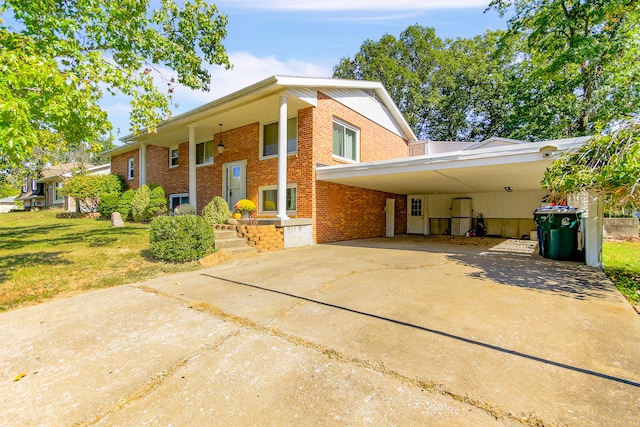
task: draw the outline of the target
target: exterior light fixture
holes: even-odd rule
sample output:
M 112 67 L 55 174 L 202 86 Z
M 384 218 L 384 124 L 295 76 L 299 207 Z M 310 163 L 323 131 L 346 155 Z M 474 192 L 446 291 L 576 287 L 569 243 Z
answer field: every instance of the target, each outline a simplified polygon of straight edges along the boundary
M 507 192 L 511 192 L 513 191 L 511 187 L 507 186 L 503 188 L 505 189 L 504 190 Z
M 217 150 L 220 155 L 222 155 L 225 149 L 225 146 L 222 141 L 222 128 L 223 124 L 219 124 L 220 128 L 220 141 L 218 145 L 217 146 Z

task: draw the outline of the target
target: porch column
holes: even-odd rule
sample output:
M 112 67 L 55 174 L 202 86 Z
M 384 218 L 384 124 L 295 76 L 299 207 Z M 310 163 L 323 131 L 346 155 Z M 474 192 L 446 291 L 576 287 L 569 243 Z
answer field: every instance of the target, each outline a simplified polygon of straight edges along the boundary
M 196 191 L 197 193 L 196 176 L 196 126 L 189 126 L 189 159 L 188 166 L 189 188 L 189 203 L 197 210 L 197 198 Z
M 140 187 L 146 184 L 147 160 L 147 144 L 141 143 L 139 147 L 139 160 L 140 164 L 139 179 L 139 185 Z
M 277 199 L 277 213 L 276 217 L 280 219 L 289 219 L 286 213 L 287 170 L 287 97 L 283 94 L 280 98 L 279 120 L 278 129 L 278 176 Z

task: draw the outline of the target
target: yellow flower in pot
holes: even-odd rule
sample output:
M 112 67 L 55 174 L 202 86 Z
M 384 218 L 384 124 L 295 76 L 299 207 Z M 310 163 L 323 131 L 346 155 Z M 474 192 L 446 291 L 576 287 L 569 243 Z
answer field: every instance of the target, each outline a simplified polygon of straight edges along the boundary
M 239 211 L 242 215 L 243 218 L 248 218 L 249 216 L 249 212 L 256 210 L 256 205 L 253 201 L 246 199 L 241 199 L 234 204 L 234 209 L 235 211 Z

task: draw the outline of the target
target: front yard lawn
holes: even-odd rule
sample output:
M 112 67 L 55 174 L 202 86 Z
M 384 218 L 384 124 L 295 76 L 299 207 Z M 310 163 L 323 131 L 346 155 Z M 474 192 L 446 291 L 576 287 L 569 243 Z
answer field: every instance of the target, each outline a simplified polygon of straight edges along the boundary
M 603 262 L 606 274 L 623 294 L 630 300 L 640 303 L 640 243 L 636 242 L 613 242 L 604 242 L 603 247 Z
M 111 228 L 109 220 L 83 219 L 56 219 L 56 209 L 36 212 L 9 213 L 0 215 L 0 312 L 42 301 L 59 295 L 141 281 L 162 275 L 199 269 L 200 263 L 175 264 L 156 260 L 149 250 L 149 224 L 128 224 L 122 228 Z

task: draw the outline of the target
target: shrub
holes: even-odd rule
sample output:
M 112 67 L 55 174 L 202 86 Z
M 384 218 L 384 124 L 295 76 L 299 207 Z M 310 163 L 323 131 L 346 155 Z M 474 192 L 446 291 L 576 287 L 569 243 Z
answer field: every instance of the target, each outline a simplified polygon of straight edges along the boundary
M 77 175 L 70 178 L 63 183 L 63 193 L 67 196 L 74 197 L 81 212 L 94 212 L 98 210 L 98 204 L 101 197 L 107 194 L 120 194 L 124 189 L 124 181 L 121 175 L 115 174 L 107 175 Z
M 148 185 L 144 184 L 136 190 L 133 197 L 131 201 L 131 216 L 135 222 L 148 222 L 150 219 L 149 210 L 150 194 L 150 190 Z
M 106 218 L 110 218 L 113 212 L 116 212 L 118 209 L 119 200 L 120 198 L 118 194 L 114 193 L 110 193 L 102 196 L 98 203 L 98 211 L 102 217 Z
M 121 214 L 123 221 L 132 221 L 131 214 L 131 206 L 132 200 L 136 192 L 132 189 L 129 189 L 122 194 L 118 203 L 118 207 L 117 211 Z
M 232 215 L 229 209 L 227 202 L 220 196 L 216 196 L 203 208 L 202 215 L 207 221 L 210 225 L 217 224 L 224 224 Z
M 150 218 L 166 214 L 168 210 L 167 195 L 164 189 L 159 186 L 154 187 L 156 188 L 152 188 L 150 195 L 149 207 L 148 211 L 149 211 Z
M 158 259 L 169 261 L 180 262 L 192 261 L 201 258 L 210 250 L 214 243 L 214 233 L 212 228 L 203 217 L 195 215 L 179 215 L 177 216 L 163 216 L 154 218 L 151 223 L 150 236 L 150 249 Z
M 196 215 L 196 208 L 191 205 L 187 203 L 179 205 L 174 209 L 174 213 L 177 215 Z

